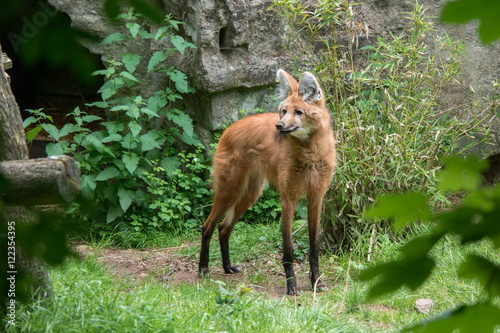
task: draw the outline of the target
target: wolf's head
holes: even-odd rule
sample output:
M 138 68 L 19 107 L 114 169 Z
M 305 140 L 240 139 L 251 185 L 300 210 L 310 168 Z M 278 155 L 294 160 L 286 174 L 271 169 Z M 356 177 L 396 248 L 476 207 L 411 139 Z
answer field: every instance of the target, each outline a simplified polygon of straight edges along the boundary
M 280 121 L 276 124 L 276 128 L 283 134 L 288 134 L 300 140 L 307 140 L 318 128 L 322 124 L 325 117 L 330 118 L 325 105 L 323 93 L 315 76 L 308 72 L 303 73 L 299 83 L 288 73 L 280 69 L 277 74 L 278 86 L 278 98 L 282 101 L 279 106 Z

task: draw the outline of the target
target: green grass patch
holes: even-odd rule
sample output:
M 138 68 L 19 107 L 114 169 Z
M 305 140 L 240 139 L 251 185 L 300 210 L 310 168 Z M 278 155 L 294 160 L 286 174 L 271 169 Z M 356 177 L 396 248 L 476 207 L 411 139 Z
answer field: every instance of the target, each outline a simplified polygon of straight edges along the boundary
M 289 298 L 275 289 L 284 284 L 284 276 L 271 276 L 258 268 L 251 269 L 248 262 L 255 259 L 263 261 L 278 272 L 282 270 L 278 251 L 279 225 L 250 225 L 242 224 L 237 227 L 231 240 L 233 262 L 243 266 L 243 273 L 237 278 L 220 283 L 217 276 L 195 282 L 170 283 L 158 274 L 152 274 L 139 282 L 121 277 L 91 254 L 84 260 L 70 260 L 60 267 L 52 269 L 51 274 L 54 287 L 54 297 L 46 301 L 35 301 L 29 305 L 18 305 L 15 328 L 7 326 L 7 332 L 24 331 L 47 332 L 252 332 L 365 332 L 396 331 L 462 303 L 472 303 L 484 298 L 479 285 L 456 277 L 455 270 L 470 251 L 478 251 L 484 256 L 498 260 L 498 254 L 487 241 L 461 250 L 455 238 L 444 238 L 432 253 L 437 261 L 438 269 L 424 286 L 414 293 L 404 289 L 370 303 L 364 301 L 370 284 L 359 282 L 356 275 L 367 266 L 364 259 L 366 254 L 353 252 L 340 255 L 322 253 L 320 267 L 330 291 L 315 294 L 306 283 L 301 296 Z M 397 256 L 397 248 L 385 234 L 377 237 L 372 257 L 374 262 Z M 176 254 L 181 256 L 182 260 L 196 263 L 199 248 L 196 244 L 186 243 Z M 421 314 L 412 307 L 417 298 L 431 298 L 436 302 L 429 315 Z M 221 266 L 217 238 L 213 237 L 211 262 L 213 267 Z M 296 275 L 307 281 L 308 261 L 296 265 Z M 247 288 L 253 290 L 239 295 L 240 291 Z M 221 293 L 221 285 L 227 294 Z M 98 247 L 106 248 L 101 242 Z

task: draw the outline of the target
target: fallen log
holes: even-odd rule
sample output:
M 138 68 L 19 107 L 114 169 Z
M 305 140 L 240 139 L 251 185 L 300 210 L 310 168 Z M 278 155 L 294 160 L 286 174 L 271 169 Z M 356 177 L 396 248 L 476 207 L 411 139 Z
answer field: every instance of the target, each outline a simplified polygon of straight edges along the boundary
M 76 198 L 80 190 L 80 170 L 74 159 L 68 156 L 50 156 L 52 157 L 36 159 L 4 161 L 0 162 L 0 172 L 10 184 L 10 190 L 6 192 L 2 191 L 0 195 L 5 205 L 16 205 L 23 206 L 49 204 L 55 204 L 65 202 L 69 202 Z

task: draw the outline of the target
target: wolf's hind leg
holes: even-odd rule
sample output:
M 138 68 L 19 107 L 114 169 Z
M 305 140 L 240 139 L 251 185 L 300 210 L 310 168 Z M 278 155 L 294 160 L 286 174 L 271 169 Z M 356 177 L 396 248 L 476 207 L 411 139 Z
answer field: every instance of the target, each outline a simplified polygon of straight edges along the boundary
M 226 274 L 231 274 L 238 273 L 239 269 L 231 265 L 229 251 L 229 239 L 235 224 L 237 221 L 249 207 L 255 203 L 261 194 L 265 180 L 261 175 L 256 173 L 250 176 L 248 181 L 246 190 L 238 202 L 229 209 L 224 220 L 219 227 L 219 238 L 222 256 L 223 267 Z

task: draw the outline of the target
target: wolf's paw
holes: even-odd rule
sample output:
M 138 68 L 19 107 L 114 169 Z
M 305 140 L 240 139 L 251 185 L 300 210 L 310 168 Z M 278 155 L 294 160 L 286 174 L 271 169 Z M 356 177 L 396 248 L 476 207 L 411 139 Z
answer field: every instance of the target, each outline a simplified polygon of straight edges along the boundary
M 300 296 L 301 292 L 300 293 L 300 288 L 296 287 L 291 287 L 293 288 L 288 288 L 287 291 L 287 295 L 292 296 Z
M 199 270 L 199 277 L 201 278 L 205 278 L 209 276 L 210 275 L 208 267 L 200 267 Z
M 240 269 L 235 266 L 233 266 L 229 265 L 229 266 L 224 267 L 225 274 L 235 274 L 240 272 Z

